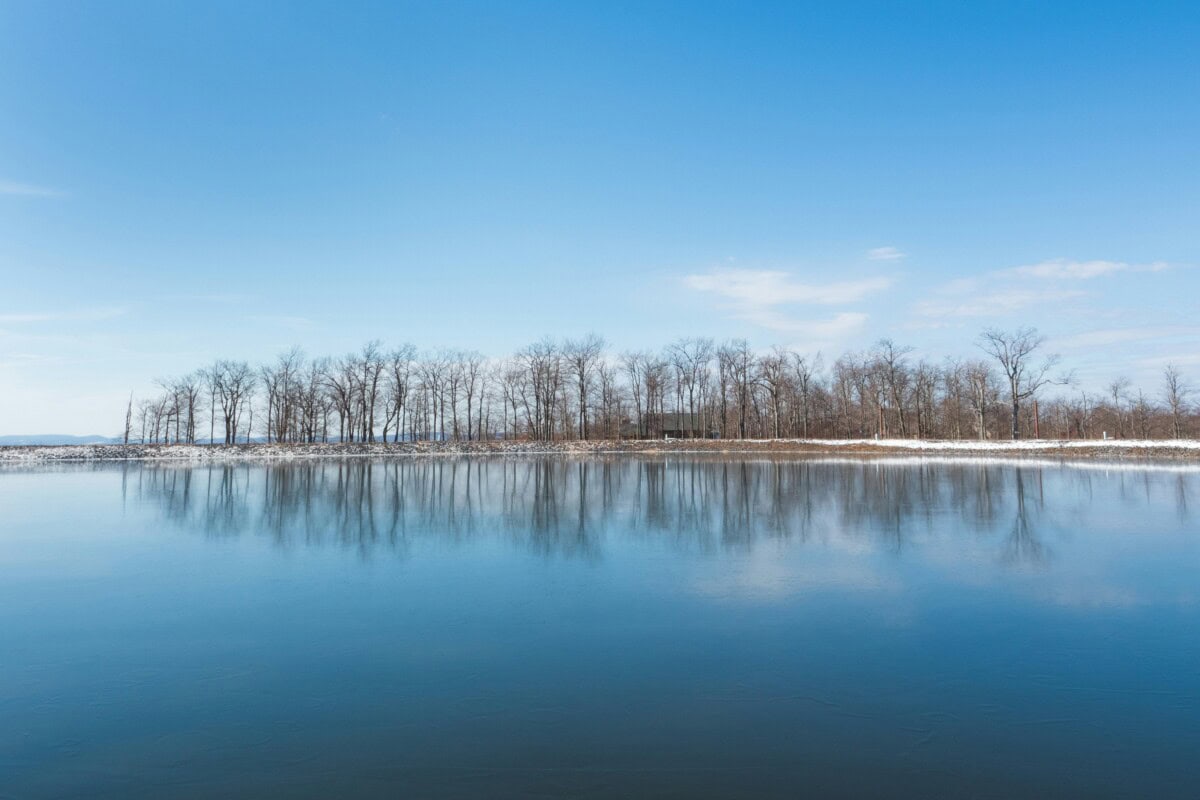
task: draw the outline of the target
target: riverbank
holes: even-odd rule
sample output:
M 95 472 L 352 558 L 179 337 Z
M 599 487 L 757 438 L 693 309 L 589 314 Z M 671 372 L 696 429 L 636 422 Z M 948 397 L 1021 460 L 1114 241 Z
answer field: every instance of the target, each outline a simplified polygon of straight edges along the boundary
M 0 464 L 109 461 L 224 461 L 323 458 L 375 458 L 472 455 L 483 456 L 583 455 L 596 454 L 736 454 L 817 456 L 846 455 L 860 456 L 905 455 L 1097 458 L 1112 460 L 1147 459 L 1200 461 L 1200 440 L 1093 440 L 996 442 L 909 440 L 892 439 L 886 440 L 688 440 L 557 442 L 516 441 L 278 444 L 201 445 L 114 445 L 0 446 Z

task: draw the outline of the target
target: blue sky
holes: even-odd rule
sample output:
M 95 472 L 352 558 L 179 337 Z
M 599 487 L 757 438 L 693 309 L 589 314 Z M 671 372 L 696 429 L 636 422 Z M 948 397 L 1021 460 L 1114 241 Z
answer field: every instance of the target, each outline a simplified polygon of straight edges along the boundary
M 264 360 L 295 343 L 312 353 L 343 353 L 370 339 L 506 353 L 542 336 L 600 332 L 618 351 L 700 334 L 835 353 L 889 336 L 930 357 L 969 353 L 980 328 L 1036 325 L 1090 389 L 1124 373 L 1154 390 L 1167 360 L 1200 379 L 1200 148 L 1200 8 L 1190 4 L 1030 3 L 717 3 L 43 4 L 0 4 L 0 433 L 110 433 L 119 427 L 127 393 L 222 356 Z

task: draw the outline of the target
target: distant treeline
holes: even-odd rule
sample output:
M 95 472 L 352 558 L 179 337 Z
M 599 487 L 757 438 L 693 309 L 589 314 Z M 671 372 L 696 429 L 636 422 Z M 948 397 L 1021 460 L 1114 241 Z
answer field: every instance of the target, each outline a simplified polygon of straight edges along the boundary
M 1178 368 L 1167 366 L 1159 386 L 1136 390 L 1127 379 L 1116 375 L 1103 395 L 1077 389 L 1069 373 L 1058 372 L 1058 357 L 1041 353 L 1043 340 L 1034 329 L 988 330 L 978 337 L 979 358 L 933 361 L 912 358 L 913 349 L 884 338 L 868 351 L 844 354 L 832 362 L 779 347 L 758 353 L 744 340 L 681 339 L 660 351 L 609 352 L 600 336 L 562 340 L 544 339 L 504 359 L 490 359 L 477 352 L 450 350 L 420 353 L 411 344 L 389 349 L 376 341 L 347 356 L 310 358 L 296 348 L 263 365 L 223 359 L 180 378 L 162 379 L 160 395 L 128 404 L 122 440 L 152 443 L 241 442 L 253 439 L 280 442 L 527 439 L 539 440 L 686 437 L 753 438 L 981 438 L 1186 438 L 1198 429 L 1189 386 Z

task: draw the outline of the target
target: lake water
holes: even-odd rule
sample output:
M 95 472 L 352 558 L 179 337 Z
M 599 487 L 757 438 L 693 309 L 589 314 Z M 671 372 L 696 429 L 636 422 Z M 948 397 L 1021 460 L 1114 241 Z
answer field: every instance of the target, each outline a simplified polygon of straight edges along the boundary
M 1133 467 L 986 462 L 555 458 L 301 462 L 279 466 L 74 466 L 0 471 L 0 798 L 466 797 L 1200 797 L 1200 471 L 1185 466 Z

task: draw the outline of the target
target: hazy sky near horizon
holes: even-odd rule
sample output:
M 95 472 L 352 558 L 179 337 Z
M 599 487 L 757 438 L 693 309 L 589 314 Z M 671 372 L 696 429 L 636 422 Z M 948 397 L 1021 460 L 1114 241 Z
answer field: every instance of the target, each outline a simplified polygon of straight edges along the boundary
M 982 327 L 1036 325 L 1089 389 L 1123 373 L 1157 394 L 1162 365 L 1173 361 L 1200 383 L 1200 7 L 1187 3 L 263 3 L 10 3 L 0 4 L 0 433 L 114 433 L 129 393 L 224 356 L 265 361 L 295 343 L 313 354 L 343 354 L 369 339 L 503 355 L 545 335 L 604 334 L 614 350 L 661 346 L 680 336 L 744 337 L 759 348 L 778 343 L 835 355 L 888 336 L 931 358 L 976 354 L 972 342 Z

